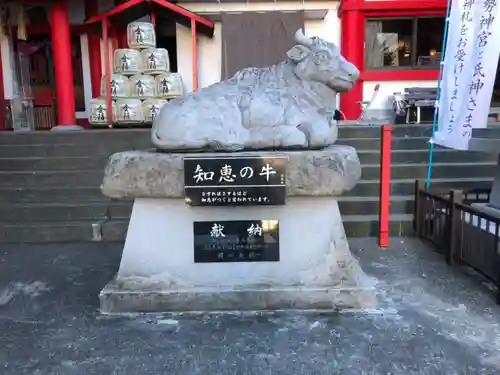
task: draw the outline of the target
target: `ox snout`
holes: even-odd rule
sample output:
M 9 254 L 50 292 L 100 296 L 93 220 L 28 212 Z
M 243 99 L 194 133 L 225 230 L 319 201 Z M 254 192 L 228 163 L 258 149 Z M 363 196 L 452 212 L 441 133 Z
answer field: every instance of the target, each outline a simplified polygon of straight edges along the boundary
M 342 65 L 342 69 L 345 74 L 345 77 L 347 77 L 347 80 L 353 83 L 359 78 L 360 73 L 356 66 L 349 62 L 350 61 L 345 60 Z

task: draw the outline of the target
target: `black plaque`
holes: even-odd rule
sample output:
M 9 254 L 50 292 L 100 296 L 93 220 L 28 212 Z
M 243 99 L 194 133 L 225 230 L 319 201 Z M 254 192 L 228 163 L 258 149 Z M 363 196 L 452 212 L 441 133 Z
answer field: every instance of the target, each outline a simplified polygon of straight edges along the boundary
M 262 262 L 279 261 L 279 224 L 277 220 L 248 220 L 246 221 L 206 221 L 193 223 L 194 241 L 194 263 L 200 263 L 227 262 Z
M 216 157 L 184 158 L 185 197 L 186 203 L 193 206 L 249 205 L 284 205 L 286 196 L 286 168 L 288 160 L 286 156 L 260 157 Z

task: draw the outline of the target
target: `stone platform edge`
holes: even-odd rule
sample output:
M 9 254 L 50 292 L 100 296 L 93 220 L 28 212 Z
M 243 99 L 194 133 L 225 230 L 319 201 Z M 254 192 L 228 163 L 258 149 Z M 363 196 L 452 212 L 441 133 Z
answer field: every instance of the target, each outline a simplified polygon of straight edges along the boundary
M 375 308 L 377 304 L 374 289 L 370 287 L 329 287 L 325 286 L 311 287 L 284 287 L 222 290 L 214 288 L 195 288 L 188 290 L 180 290 L 170 289 L 166 290 L 146 289 L 137 290 L 120 287 L 119 283 L 123 285 L 123 279 L 119 282 L 115 279 L 105 286 L 99 296 L 101 313 L 108 314 L 133 313 L 172 312 L 203 312 L 258 311 L 305 310 L 338 311 L 347 309 L 360 310 Z
M 184 176 L 183 159 L 187 157 L 285 156 L 289 158 L 286 180 L 287 190 L 287 196 L 339 196 L 343 193 L 352 189 L 361 177 L 361 165 L 355 148 L 343 145 L 334 145 L 321 150 L 281 151 L 253 151 L 233 153 L 163 153 L 152 150 L 122 152 L 111 155 L 106 166 L 101 191 L 107 197 L 116 199 L 135 198 L 184 198 Z

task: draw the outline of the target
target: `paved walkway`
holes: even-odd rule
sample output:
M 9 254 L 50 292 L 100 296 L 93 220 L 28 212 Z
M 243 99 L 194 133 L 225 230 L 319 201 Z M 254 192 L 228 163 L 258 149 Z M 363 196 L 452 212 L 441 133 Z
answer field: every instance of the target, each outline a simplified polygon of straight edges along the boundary
M 121 246 L 112 244 L 13 246 L 0 245 L 0 374 L 5 375 L 254 375 L 417 375 L 500 374 L 500 309 L 493 301 L 492 286 L 473 273 L 448 267 L 438 255 L 411 239 L 392 239 L 390 250 L 378 250 L 373 239 L 357 239 L 350 242 L 353 252 L 359 257 L 366 272 L 376 280 L 381 308 L 367 313 L 309 314 L 290 313 L 249 315 L 203 315 L 199 316 L 165 315 L 114 317 L 101 316 L 96 311 L 98 305 L 97 294 L 118 268 Z

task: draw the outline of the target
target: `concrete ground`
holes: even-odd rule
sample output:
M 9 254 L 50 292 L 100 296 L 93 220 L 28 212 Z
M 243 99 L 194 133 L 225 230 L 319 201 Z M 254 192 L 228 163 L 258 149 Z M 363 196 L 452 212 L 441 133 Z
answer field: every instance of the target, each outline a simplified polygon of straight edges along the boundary
M 119 244 L 30 245 L 0 245 L 0 374 L 5 375 L 191 375 L 195 374 L 210 375 L 308 375 L 415 375 L 500 374 L 500 307 L 494 304 L 492 285 L 468 270 L 448 267 L 440 256 L 413 239 L 393 238 L 389 250 L 378 250 L 373 239 L 356 239 L 351 241 L 351 249 L 360 258 L 363 268 L 377 283 L 380 305 L 378 310 L 360 313 L 324 314 L 302 314 L 297 312 L 245 315 L 151 315 L 112 317 L 99 315 L 97 294 L 117 270 L 121 249 Z

